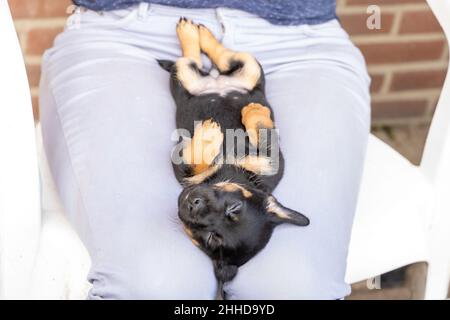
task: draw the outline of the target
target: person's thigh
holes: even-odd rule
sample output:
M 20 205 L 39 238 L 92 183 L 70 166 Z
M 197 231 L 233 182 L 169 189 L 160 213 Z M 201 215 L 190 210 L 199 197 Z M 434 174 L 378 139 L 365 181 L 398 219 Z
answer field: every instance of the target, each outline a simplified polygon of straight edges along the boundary
M 172 299 L 214 299 L 217 287 L 211 263 L 206 255 L 193 245 L 183 231 L 177 217 L 177 199 L 180 189 L 172 170 L 170 154 L 174 142 L 170 140 L 174 125 L 175 108 L 169 90 L 168 73 L 159 67 L 153 57 L 141 48 L 116 41 L 89 41 L 89 36 L 84 37 L 66 31 L 58 40 L 56 46 L 45 55 L 41 85 L 41 118 L 45 148 L 56 184 L 69 219 L 73 223 L 91 255 L 92 267 L 89 278 L 93 286 L 89 294 L 89 298 Z
M 281 203 L 310 217 L 311 224 L 305 228 L 289 225 L 278 226 L 266 248 L 239 269 L 237 277 L 225 286 L 228 299 L 338 299 L 348 295 L 350 288 L 344 281 L 347 253 L 370 126 L 370 101 L 364 63 L 358 51 L 347 41 L 347 45 L 336 50 L 329 46 L 330 51 L 314 55 L 314 47 L 309 47 L 303 52 L 297 52 L 299 60 L 278 67 L 272 66 L 267 78 L 266 88 L 268 100 L 271 104 L 280 136 L 281 146 L 286 162 L 284 175 L 274 194 Z M 263 52 L 260 56 L 263 66 L 266 57 Z

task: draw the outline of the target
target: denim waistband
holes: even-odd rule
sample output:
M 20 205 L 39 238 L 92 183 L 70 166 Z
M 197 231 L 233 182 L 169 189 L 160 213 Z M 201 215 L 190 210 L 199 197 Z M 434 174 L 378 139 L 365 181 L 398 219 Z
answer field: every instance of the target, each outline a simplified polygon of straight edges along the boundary
M 172 6 L 168 6 L 142 2 L 127 8 L 110 11 L 98 12 L 96 13 L 103 15 L 110 15 L 119 18 L 131 17 L 129 18 L 145 19 L 150 15 L 169 16 L 176 17 L 183 16 L 195 20 L 199 18 L 202 20 L 208 20 L 212 22 L 217 22 L 225 24 L 225 20 L 236 23 L 241 24 L 249 23 L 254 25 L 256 23 L 269 27 L 280 28 L 313 29 L 320 29 L 323 25 L 340 27 L 339 22 L 335 19 L 316 25 L 296 25 L 288 26 L 274 25 L 257 15 L 241 10 L 222 7 L 216 8 L 200 8 L 196 9 L 190 8 L 183 8 Z

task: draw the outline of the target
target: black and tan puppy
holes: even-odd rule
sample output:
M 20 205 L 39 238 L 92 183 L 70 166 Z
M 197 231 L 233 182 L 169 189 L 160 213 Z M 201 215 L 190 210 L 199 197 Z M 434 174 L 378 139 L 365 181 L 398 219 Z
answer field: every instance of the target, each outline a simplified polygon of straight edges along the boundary
M 282 176 L 284 161 L 278 147 L 278 137 L 275 129 L 273 113 L 265 97 L 263 69 L 252 55 L 242 52 L 235 52 L 222 46 L 205 26 L 196 24 L 182 17 L 176 28 L 183 54 L 177 61 L 158 61 L 160 65 L 171 73 L 170 87 L 177 106 L 176 117 L 177 128 L 189 133 L 189 137 L 184 137 L 181 147 L 173 156 L 174 168 L 177 179 L 185 187 L 179 197 L 179 216 L 193 242 L 213 259 L 216 277 L 222 282 L 230 281 L 236 274 L 238 267 L 245 263 L 259 252 L 268 242 L 275 226 L 286 222 L 301 226 L 309 225 L 309 221 L 304 215 L 282 206 L 271 194 Z M 205 53 L 211 60 L 218 72 L 215 76 L 202 71 L 201 52 Z M 179 156 L 180 161 L 174 160 Z

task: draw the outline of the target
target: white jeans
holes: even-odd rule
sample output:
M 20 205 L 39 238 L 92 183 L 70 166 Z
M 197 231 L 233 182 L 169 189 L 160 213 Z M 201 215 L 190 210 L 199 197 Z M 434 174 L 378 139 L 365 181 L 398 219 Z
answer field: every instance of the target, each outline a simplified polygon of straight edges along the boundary
M 41 117 L 45 146 L 53 175 L 68 216 L 90 252 L 93 263 L 89 278 L 93 285 L 89 298 L 214 299 L 217 287 L 210 259 L 191 243 L 183 231 L 177 217 L 177 197 L 181 189 L 174 177 L 170 160 L 172 146 L 171 135 L 175 127 L 175 106 L 169 91 L 169 74 L 158 66 L 155 59 L 177 59 L 181 54 L 174 26 L 181 15 L 205 25 L 229 48 L 254 54 L 265 70 L 267 95 L 274 111 L 281 138 L 281 148 L 286 159 L 285 174 L 274 195 L 287 206 L 305 213 L 311 220 L 311 225 L 304 228 L 287 225 L 277 227 L 267 247 L 241 268 L 236 278 L 224 287 L 229 299 L 337 299 L 349 294 L 349 287 L 344 281 L 347 252 L 370 124 L 369 79 L 363 57 L 336 20 L 313 26 L 275 26 L 251 14 L 231 9 L 186 9 L 143 4 L 129 9 L 102 13 L 87 11 L 71 17 L 68 26 L 44 56 L 40 95 Z

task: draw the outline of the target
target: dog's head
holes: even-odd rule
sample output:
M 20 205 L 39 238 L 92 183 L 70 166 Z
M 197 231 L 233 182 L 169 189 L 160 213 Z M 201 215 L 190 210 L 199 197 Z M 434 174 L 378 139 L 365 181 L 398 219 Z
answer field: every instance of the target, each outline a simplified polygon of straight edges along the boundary
M 300 226 L 305 226 L 309 224 L 309 219 L 300 213 L 282 206 L 274 197 L 259 190 L 250 188 L 235 183 L 223 182 L 209 185 L 205 183 L 188 187 L 184 189 L 179 198 L 179 216 L 184 224 L 186 231 L 196 245 L 213 259 L 216 277 L 223 282 L 230 281 L 237 273 L 238 267 L 245 263 L 262 250 L 269 240 L 274 227 L 282 223 L 289 223 Z

